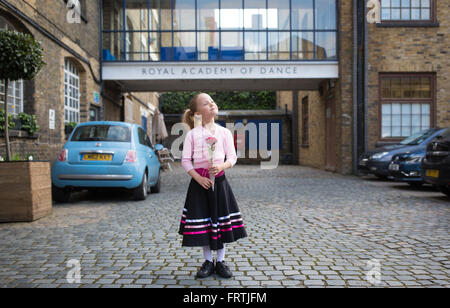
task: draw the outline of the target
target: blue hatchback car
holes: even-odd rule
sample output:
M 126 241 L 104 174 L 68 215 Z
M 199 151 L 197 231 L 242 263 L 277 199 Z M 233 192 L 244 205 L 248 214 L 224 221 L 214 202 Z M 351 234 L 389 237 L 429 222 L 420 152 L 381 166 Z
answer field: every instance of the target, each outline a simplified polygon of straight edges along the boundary
M 135 200 L 144 200 L 149 193 L 159 193 L 161 184 L 160 175 L 161 166 L 156 153 L 164 148 L 161 144 L 157 144 L 153 147 L 147 134 L 141 126 L 129 123 L 109 121 L 84 122 L 76 126 L 58 157 L 52 165 L 51 171 L 53 199 L 58 202 L 68 202 L 71 192 L 80 190 L 97 188 L 124 188 L 132 191 Z

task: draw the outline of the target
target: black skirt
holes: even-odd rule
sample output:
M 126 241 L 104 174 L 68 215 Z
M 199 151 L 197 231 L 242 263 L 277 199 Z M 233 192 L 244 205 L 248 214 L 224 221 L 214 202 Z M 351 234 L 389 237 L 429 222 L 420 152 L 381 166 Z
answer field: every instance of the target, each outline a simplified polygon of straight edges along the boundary
M 230 243 L 247 236 L 244 224 L 237 202 L 230 186 L 224 174 L 215 178 L 214 192 L 211 187 L 207 190 L 192 178 L 189 185 L 179 229 L 179 234 L 183 236 L 182 246 L 192 247 L 199 246 L 210 246 L 211 250 L 215 250 L 222 249 L 224 243 Z

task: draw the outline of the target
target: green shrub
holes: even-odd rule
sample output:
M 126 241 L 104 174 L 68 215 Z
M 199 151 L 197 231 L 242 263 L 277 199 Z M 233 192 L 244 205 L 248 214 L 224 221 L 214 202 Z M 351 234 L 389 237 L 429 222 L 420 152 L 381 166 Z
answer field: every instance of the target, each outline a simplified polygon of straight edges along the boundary
M 257 92 L 239 91 L 233 91 L 229 92 L 204 92 L 211 96 L 218 106 L 219 110 L 271 110 L 276 108 L 276 92 L 272 91 L 261 91 Z M 169 92 L 161 94 L 161 105 L 160 109 L 162 113 L 171 114 L 178 114 L 183 113 L 185 109 L 189 108 L 189 103 L 192 97 L 199 92 Z

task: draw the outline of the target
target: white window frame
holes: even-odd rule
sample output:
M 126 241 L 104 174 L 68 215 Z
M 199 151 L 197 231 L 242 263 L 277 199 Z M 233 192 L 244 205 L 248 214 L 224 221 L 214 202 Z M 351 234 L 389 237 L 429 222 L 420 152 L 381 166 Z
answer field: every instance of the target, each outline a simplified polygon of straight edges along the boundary
M 23 112 L 23 80 L 19 80 L 15 81 L 10 81 L 8 84 L 8 113 L 12 114 L 17 117 L 19 113 Z M 4 18 L 0 15 L 0 31 L 9 30 L 15 30 L 15 28 Z M 0 80 L 0 104 L 2 109 L 4 109 L 5 85 L 4 80 Z
M 66 123 L 73 122 L 80 123 L 80 95 L 81 97 L 80 88 L 80 77 L 79 72 L 77 68 L 73 62 L 68 59 L 65 59 L 64 70 L 64 122 Z

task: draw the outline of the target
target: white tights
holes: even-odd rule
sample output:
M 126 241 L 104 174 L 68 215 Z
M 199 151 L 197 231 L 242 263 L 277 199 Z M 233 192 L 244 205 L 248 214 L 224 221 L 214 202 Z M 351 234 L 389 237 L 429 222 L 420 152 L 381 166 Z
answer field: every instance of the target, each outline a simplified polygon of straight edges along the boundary
M 205 259 L 211 262 L 212 262 L 212 252 L 209 246 L 204 246 L 203 249 L 203 251 Z M 217 261 L 219 262 L 223 262 L 225 257 L 225 244 L 224 247 L 221 249 L 217 250 Z

